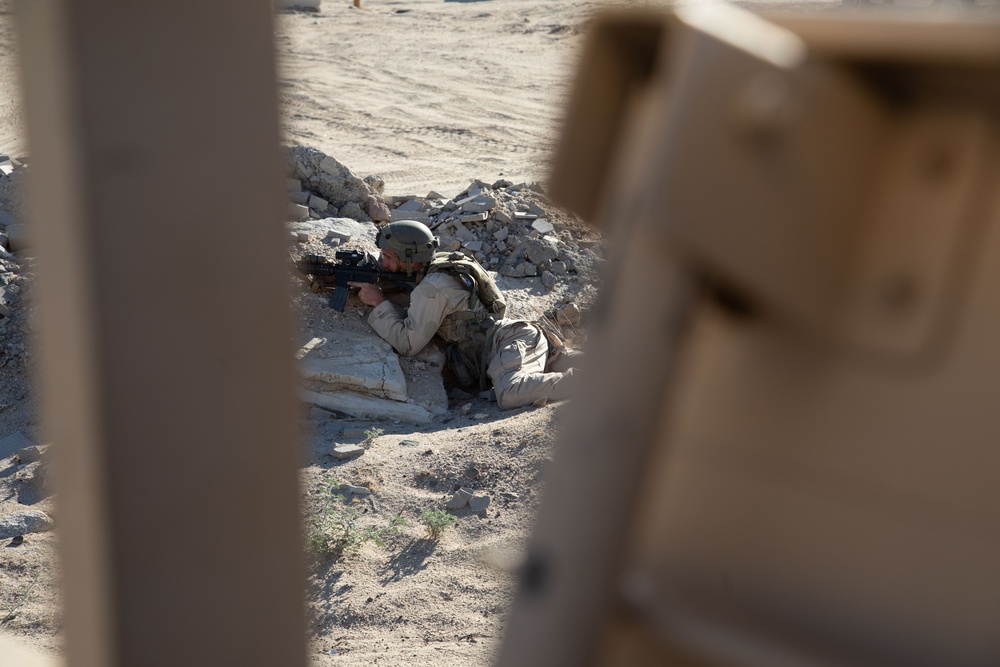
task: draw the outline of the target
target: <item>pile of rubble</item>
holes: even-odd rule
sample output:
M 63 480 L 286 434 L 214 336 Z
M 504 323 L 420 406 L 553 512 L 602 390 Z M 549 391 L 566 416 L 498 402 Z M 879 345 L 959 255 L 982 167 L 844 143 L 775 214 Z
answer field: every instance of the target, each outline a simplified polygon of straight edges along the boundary
M 597 279 L 603 258 L 602 242 L 599 236 L 550 204 L 539 185 L 500 180 L 488 185 L 478 179 L 451 200 L 434 191 L 425 195 L 383 196 L 384 182 L 378 175 L 360 179 L 333 158 L 315 149 L 296 146 L 287 149 L 289 217 L 297 221 L 342 217 L 364 222 L 415 220 L 425 223 L 440 237 L 442 250 L 463 252 L 474 257 L 485 267 L 509 278 L 536 278 L 547 289 L 553 289 L 558 283 L 568 281 L 590 283 Z

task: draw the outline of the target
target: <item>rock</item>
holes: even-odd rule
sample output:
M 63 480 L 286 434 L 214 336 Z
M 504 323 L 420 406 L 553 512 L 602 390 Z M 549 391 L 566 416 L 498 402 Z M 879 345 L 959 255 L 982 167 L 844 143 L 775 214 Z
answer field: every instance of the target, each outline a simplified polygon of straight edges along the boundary
M 340 217 L 347 218 L 362 222 L 367 221 L 364 211 L 359 203 L 352 201 L 343 205 L 339 210 Z
M 339 210 L 342 216 L 364 221 L 362 206 L 370 194 L 379 194 L 378 189 L 354 175 L 350 170 L 335 159 L 315 149 L 299 146 L 294 146 L 287 149 L 288 165 L 294 176 L 300 180 L 308 190 L 317 194 Z M 355 204 L 347 211 L 343 210 L 347 204 Z M 377 187 L 379 181 L 373 181 Z
M 470 403 L 464 404 L 461 408 L 461 414 L 463 415 L 467 415 L 471 412 L 472 406 L 471 402 Z
M 439 250 L 443 252 L 451 252 L 460 250 L 462 243 L 461 239 L 451 236 L 443 235 L 439 237 Z
M 473 498 L 473 493 L 465 489 L 459 489 L 446 504 L 446 509 L 453 510 L 460 509 L 468 505 L 471 498 Z
M 557 309 L 555 314 L 557 323 L 563 326 L 578 326 L 581 320 L 582 314 L 576 303 L 569 303 L 561 308 Z
M 399 442 L 399 446 L 418 446 L 421 444 L 419 441 L 411 439 L 404 439 Z
M 328 333 L 323 335 L 327 342 L 308 351 L 299 362 L 299 367 L 304 379 L 313 383 L 322 383 L 322 387 L 312 386 L 316 391 L 324 392 L 329 389 L 348 389 L 398 401 L 405 401 L 409 398 L 406 388 L 406 381 L 397 356 L 389 344 L 372 332 L 341 331 L 337 333 Z
M 552 289 L 556 285 L 557 281 L 556 276 L 552 272 L 548 271 L 543 271 L 541 275 L 541 281 L 544 287 L 548 289 Z
M 474 213 L 472 214 L 462 215 L 458 217 L 458 222 L 463 223 L 468 223 L 485 222 L 488 216 L 486 213 Z
M 327 200 L 315 195 L 311 195 L 307 204 L 309 208 L 321 213 L 327 210 L 329 203 Z
M 488 414 L 486 413 L 477 413 L 473 415 L 473 419 L 476 420 L 483 420 L 488 418 Z
M 536 231 L 540 234 L 546 234 L 551 233 L 554 229 L 554 225 L 550 222 L 544 219 L 539 218 L 534 221 L 531 226 Z
M 463 244 L 463 247 L 475 253 L 482 251 L 484 246 L 483 242 L 478 240 L 468 241 Z
M 556 260 L 551 262 L 549 271 L 550 270 L 554 275 L 558 276 L 563 275 L 567 272 L 568 268 L 566 262 Z
M 379 196 L 375 195 L 369 195 L 366 200 L 366 205 L 365 210 L 368 216 L 375 222 L 389 222 L 391 219 L 391 212 Z
M 376 193 L 380 195 L 384 192 L 385 183 L 383 177 L 379 175 L 369 175 L 363 178 L 364 183 L 370 187 Z
M 480 478 L 481 472 L 477 466 L 471 463 L 466 469 L 463 474 L 463 476 L 471 480 L 476 480 Z
M 497 241 L 505 241 L 509 235 L 509 231 L 507 227 L 502 227 L 493 233 L 493 238 Z
M 528 260 L 534 264 L 539 265 L 556 259 L 558 252 L 552 244 L 544 240 L 528 238 L 524 240 L 525 255 Z
M 478 512 L 487 509 L 492 501 L 489 495 L 474 495 L 469 499 L 468 504 L 469 508 Z
M 32 446 L 26 447 L 20 450 L 16 455 L 17 459 L 20 464 L 25 465 L 38 461 L 42 458 L 43 450 L 37 446 L 33 445 Z
M 514 213 L 514 219 L 518 221 L 534 221 L 538 216 L 534 214 L 519 211 Z
M 478 197 L 462 206 L 462 211 L 472 213 L 486 213 L 494 210 L 498 202 L 492 197 L 484 196 L 482 197 Z
M 287 198 L 290 203 L 302 205 L 306 205 L 308 201 L 311 196 L 308 192 L 302 191 L 298 191 L 294 192 L 289 192 Z
M 395 210 L 396 211 L 414 212 L 419 211 L 425 211 L 428 207 L 419 199 L 414 198 L 406 201 L 399 205 Z
M 7 458 L 26 448 L 33 446 L 35 443 L 28 435 L 21 431 L 19 431 L 0 439 L 0 458 Z
M 349 497 L 352 496 L 367 496 L 372 494 L 371 490 L 366 487 L 346 484 L 338 484 L 335 488 L 331 488 L 331 490 L 342 494 Z
M 417 424 L 429 424 L 432 420 L 433 414 L 422 406 L 382 398 L 347 390 L 337 390 L 318 392 L 306 389 L 300 389 L 299 394 L 303 402 L 360 418 L 371 418 L 390 419 Z
M 493 214 L 494 219 L 501 223 L 505 225 L 510 225 L 514 223 L 514 218 L 505 211 L 501 209 L 499 210 L 495 210 Z
M 335 444 L 329 452 L 332 457 L 343 460 L 346 459 L 354 458 L 363 454 L 366 450 L 358 445 L 354 444 Z
M 54 525 L 52 519 L 42 511 L 36 510 L 29 510 L 0 517 L 0 539 L 7 539 L 22 535 L 50 530 Z
M 287 207 L 287 212 L 286 214 L 289 219 L 296 220 L 309 217 L 309 208 L 301 204 L 289 203 Z
M 455 400 L 468 400 L 473 398 L 473 395 L 465 391 L 458 387 L 454 387 L 448 392 L 448 397 Z
M 461 241 L 466 242 L 477 240 L 475 234 L 463 224 L 457 223 L 453 225 L 455 232 L 455 234 Z
M 322 239 L 327 242 L 336 238 L 337 243 L 332 245 L 337 245 L 355 240 L 365 240 L 374 246 L 378 231 L 377 227 L 371 222 L 359 222 L 351 218 L 337 217 L 329 217 L 319 220 L 310 220 L 286 223 L 286 227 L 292 232 L 304 232 L 315 238 Z
M 411 220 L 421 222 L 428 225 L 431 221 L 430 215 L 422 211 L 406 211 L 398 208 L 390 211 L 391 222 L 394 222 L 406 220 Z
M 531 203 L 528 208 L 527 212 L 536 216 L 540 218 L 546 215 L 545 211 L 535 203 Z

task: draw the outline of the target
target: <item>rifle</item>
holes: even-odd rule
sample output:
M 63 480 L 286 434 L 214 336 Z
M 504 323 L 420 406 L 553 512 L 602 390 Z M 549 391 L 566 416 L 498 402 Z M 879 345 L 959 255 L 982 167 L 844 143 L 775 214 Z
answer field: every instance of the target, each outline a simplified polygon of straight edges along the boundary
M 370 255 L 357 250 L 335 252 L 336 262 L 332 262 L 326 258 L 318 255 L 304 255 L 301 260 L 295 262 L 296 269 L 302 274 L 310 278 L 310 286 L 313 292 L 332 289 L 333 293 L 330 299 L 330 307 L 339 312 L 343 312 L 349 294 L 350 282 L 376 283 L 387 280 L 404 289 L 411 290 L 416 282 L 416 276 L 405 272 L 393 272 L 381 270 L 376 259 Z

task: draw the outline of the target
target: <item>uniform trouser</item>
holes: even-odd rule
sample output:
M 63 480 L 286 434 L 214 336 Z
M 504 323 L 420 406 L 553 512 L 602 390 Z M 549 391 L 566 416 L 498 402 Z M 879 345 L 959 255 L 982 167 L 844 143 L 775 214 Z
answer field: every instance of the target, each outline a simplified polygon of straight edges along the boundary
M 556 401 L 569 398 L 578 377 L 570 366 L 580 353 L 566 350 L 549 371 L 545 372 L 548 353 L 548 342 L 539 328 L 526 322 L 518 322 L 506 327 L 498 333 L 493 346 L 494 352 L 487 369 L 487 374 L 491 378 L 498 405 L 501 409 L 510 409 L 529 405 L 541 399 Z

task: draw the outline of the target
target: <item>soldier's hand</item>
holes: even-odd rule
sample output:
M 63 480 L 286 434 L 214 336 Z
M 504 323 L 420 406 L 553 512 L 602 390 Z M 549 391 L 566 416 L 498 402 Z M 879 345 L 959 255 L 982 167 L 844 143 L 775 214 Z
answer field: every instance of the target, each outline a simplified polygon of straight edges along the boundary
M 349 286 L 359 288 L 359 298 L 365 304 L 373 307 L 377 306 L 387 299 L 382 292 L 381 288 L 375 284 L 369 283 L 349 282 Z

